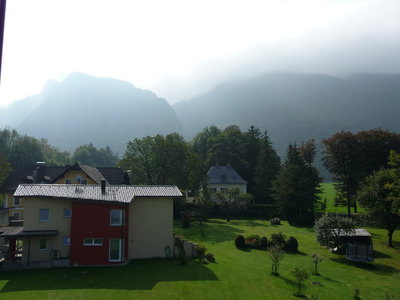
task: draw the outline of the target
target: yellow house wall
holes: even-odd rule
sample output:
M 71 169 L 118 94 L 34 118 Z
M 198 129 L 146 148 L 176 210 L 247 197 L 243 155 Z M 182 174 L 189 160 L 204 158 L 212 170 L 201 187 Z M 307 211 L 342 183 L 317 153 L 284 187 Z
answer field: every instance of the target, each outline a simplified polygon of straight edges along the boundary
M 148 197 L 136 197 L 129 206 L 129 222 L 128 255 L 128 259 L 137 258 L 165 257 L 165 247 L 169 246 L 172 254 L 173 244 L 173 198 Z
M 4 197 L 4 204 L 3 204 L 5 208 L 9 208 L 8 210 L 4 211 L 0 214 L 0 226 L 6 226 L 10 223 L 8 217 L 13 215 L 14 212 L 19 212 L 20 216 L 19 219 L 22 220 L 24 219 L 24 211 L 23 200 L 24 199 L 20 198 L 20 205 L 18 206 L 14 206 L 14 198 L 12 194 L 5 194 Z
M 43 237 L 30 237 L 30 261 L 42 261 L 50 259 L 52 249 L 60 251 L 60 256 L 65 257 L 69 256 L 69 246 L 62 246 L 63 237 L 70 237 L 71 222 L 71 218 L 66 218 L 63 216 L 64 212 L 64 208 L 71 208 L 71 201 L 67 200 L 48 198 L 25 198 L 25 209 L 24 230 L 59 230 L 59 234 L 57 236 Z M 40 222 L 39 217 L 39 210 L 49 208 L 49 222 Z M 28 238 L 24 238 L 23 243 L 23 261 L 27 261 L 28 249 Z M 40 241 L 44 237 L 47 241 L 47 250 L 40 250 L 39 245 Z
M 87 176 L 87 174 L 82 171 L 78 170 L 71 170 L 66 173 L 65 173 L 63 177 L 62 177 L 54 183 L 57 184 L 65 184 L 66 179 L 70 179 L 71 180 L 71 184 L 78 184 L 77 180 L 76 179 L 77 176 L 81 176 L 82 178 L 87 180 L 87 184 L 96 184 L 96 182 L 95 182 Z

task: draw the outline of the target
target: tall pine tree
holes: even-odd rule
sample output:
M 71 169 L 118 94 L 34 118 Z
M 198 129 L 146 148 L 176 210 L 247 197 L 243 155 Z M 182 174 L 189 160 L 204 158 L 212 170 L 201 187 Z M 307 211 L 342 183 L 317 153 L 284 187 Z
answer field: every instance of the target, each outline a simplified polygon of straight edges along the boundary
M 321 180 L 318 175 L 317 169 L 311 164 L 309 159 L 308 163 L 302 155 L 300 148 L 295 145 L 289 145 L 285 161 L 273 185 L 274 195 L 277 204 L 284 218 L 288 220 L 290 224 L 299 225 L 309 225 L 313 224 L 314 218 L 314 206 L 319 199 L 319 187 Z
M 273 181 L 276 177 L 280 169 L 280 159 L 273 147 L 266 132 L 262 136 L 259 141 L 259 150 L 257 156 L 257 160 L 256 164 L 254 168 L 254 175 L 253 179 L 254 185 L 254 195 L 257 203 L 273 203 L 272 190 L 272 185 Z

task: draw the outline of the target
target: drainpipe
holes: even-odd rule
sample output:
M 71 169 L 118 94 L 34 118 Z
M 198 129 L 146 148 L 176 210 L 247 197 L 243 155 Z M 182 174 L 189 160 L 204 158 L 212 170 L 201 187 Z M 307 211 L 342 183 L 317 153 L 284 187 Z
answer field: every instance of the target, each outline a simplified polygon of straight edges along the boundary
M 28 238 L 28 252 L 27 257 L 28 255 L 27 260 L 27 264 L 29 267 L 30 263 L 30 235 Z

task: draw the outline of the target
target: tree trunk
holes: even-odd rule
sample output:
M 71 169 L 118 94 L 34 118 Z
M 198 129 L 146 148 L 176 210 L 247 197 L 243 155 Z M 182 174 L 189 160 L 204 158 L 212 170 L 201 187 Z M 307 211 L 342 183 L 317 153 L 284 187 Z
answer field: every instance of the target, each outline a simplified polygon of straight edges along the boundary
M 348 217 L 351 217 L 351 202 L 349 198 L 347 202 Z
M 357 203 L 355 199 L 354 202 L 354 213 L 357 213 Z
M 388 241 L 387 243 L 389 247 L 393 247 L 392 241 L 392 237 L 394 232 L 394 230 L 395 229 L 392 228 L 388 229 L 388 235 L 387 233 L 388 237 Z

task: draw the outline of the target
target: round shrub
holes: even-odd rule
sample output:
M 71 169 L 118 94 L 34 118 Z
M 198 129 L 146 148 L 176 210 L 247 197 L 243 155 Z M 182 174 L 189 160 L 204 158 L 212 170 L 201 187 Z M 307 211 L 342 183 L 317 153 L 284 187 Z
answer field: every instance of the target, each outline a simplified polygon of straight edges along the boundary
M 297 252 L 298 250 L 298 242 L 296 238 L 292 236 L 290 236 L 287 241 L 285 247 L 286 251 L 291 252 Z
M 247 237 L 246 238 L 245 243 L 248 247 L 255 248 L 257 249 L 261 247 L 261 240 L 259 235 L 253 234 Z
M 204 258 L 207 250 L 208 249 L 204 247 L 206 246 L 200 245 L 196 245 L 198 246 L 195 246 L 196 255 L 195 257 L 200 261 Z
M 270 225 L 279 225 L 282 223 L 280 223 L 281 221 L 279 217 L 275 217 L 271 219 L 270 220 Z
M 241 249 L 246 247 L 245 240 L 244 236 L 242 235 L 237 235 L 235 239 L 235 246 L 240 249 Z
M 260 241 L 261 243 L 261 249 L 267 249 L 268 245 L 268 238 L 266 237 L 262 237 Z
M 206 258 L 208 262 L 212 262 L 215 263 L 215 258 L 213 254 L 212 253 L 208 253 L 205 255 L 205 259 Z
M 275 233 L 271 234 L 270 245 L 277 246 L 284 248 L 286 244 L 286 236 L 281 232 L 277 233 Z

